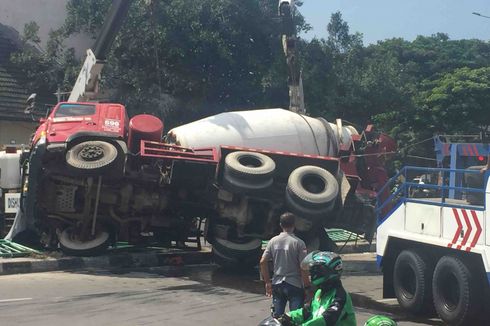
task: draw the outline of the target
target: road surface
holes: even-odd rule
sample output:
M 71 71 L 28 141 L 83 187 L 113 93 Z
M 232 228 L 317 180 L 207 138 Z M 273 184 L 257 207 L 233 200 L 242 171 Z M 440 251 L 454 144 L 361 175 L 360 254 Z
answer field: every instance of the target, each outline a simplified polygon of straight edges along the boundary
M 57 272 L 0 276 L 0 319 L 2 325 L 67 325 L 71 326 L 126 325 L 214 325 L 255 326 L 269 314 L 270 300 L 263 295 L 263 285 L 254 274 L 230 274 L 208 267 L 188 268 L 171 270 L 160 268 L 135 271 L 99 271 Z M 398 325 L 440 325 L 440 322 L 413 322 L 399 316 L 392 316 L 400 321 Z M 361 326 L 368 317 L 378 312 L 361 309 L 357 309 L 358 322 Z

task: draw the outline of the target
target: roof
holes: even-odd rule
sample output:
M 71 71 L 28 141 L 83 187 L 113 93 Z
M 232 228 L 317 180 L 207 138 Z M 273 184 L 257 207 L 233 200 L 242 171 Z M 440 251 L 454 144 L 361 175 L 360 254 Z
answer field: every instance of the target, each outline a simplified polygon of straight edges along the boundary
M 11 54 L 21 48 L 23 45 L 18 36 L 17 32 L 7 26 L 0 24 L 0 120 L 25 121 L 31 121 L 36 120 L 44 115 L 42 111 L 37 111 L 32 115 L 26 115 L 24 112 L 28 96 L 33 91 L 37 93 L 37 107 L 56 104 L 56 99 L 53 94 L 27 89 L 22 70 L 10 61 Z
M 0 120 L 30 120 L 32 119 L 24 114 L 25 102 L 29 94 L 20 81 L 22 76 L 20 70 L 10 63 L 10 56 L 17 48 L 13 41 L 0 33 Z

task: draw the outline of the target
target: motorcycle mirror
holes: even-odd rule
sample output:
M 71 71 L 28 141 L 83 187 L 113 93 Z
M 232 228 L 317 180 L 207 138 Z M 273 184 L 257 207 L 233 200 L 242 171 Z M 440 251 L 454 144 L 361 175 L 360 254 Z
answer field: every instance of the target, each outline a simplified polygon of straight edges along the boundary
M 36 93 L 32 93 L 27 99 L 26 102 L 27 106 L 24 111 L 25 114 L 31 114 L 34 110 L 35 106 L 35 102 L 37 94 Z

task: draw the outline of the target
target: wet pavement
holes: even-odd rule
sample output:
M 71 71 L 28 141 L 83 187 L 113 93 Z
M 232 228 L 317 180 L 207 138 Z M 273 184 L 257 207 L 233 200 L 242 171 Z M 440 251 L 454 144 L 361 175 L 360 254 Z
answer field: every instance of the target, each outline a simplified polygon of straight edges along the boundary
M 167 267 L 124 270 L 88 270 L 76 272 L 57 272 L 0 276 L 0 315 L 2 325 L 109 325 L 256 325 L 269 314 L 270 299 L 263 295 L 263 285 L 256 270 L 250 271 L 230 272 L 210 266 L 189 266 L 181 268 Z M 425 320 L 414 321 L 404 316 L 394 315 L 401 325 L 441 325 L 438 321 Z M 360 326 L 370 316 L 379 312 L 356 307 L 358 320 Z M 369 282 L 374 283 L 376 276 L 370 276 Z M 346 278 L 346 287 L 351 291 L 348 284 L 352 282 Z M 363 282 L 359 277 L 358 282 Z

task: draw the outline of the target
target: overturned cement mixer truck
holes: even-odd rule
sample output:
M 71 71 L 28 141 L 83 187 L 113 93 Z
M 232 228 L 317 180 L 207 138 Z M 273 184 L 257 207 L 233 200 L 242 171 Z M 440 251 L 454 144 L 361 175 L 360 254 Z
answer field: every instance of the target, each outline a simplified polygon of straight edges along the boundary
M 252 264 L 257 262 L 262 242 L 277 234 L 279 215 L 288 210 L 298 215 L 297 232 L 312 249 L 328 245 L 324 227 L 341 227 L 371 237 L 375 226 L 373 207 L 376 190 L 386 179 L 382 155 L 393 150 L 393 140 L 385 135 L 376 133 L 370 126 L 360 134 L 351 126 L 344 126 L 339 119 L 335 124 L 282 109 L 269 109 L 223 113 L 169 130 L 162 142 L 163 122 L 152 115 L 138 115 L 128 120 L 124 105 L 108 103 L 75 103 L 63 102 L 58 104 L 41 124 L 33 138 L 29 160 L 24 163 L 20 215 L 17 232 L 26 228 L 36 231 L 46 246 L 58 246 L 69 255 L 92 255 L 100 253 L 117 240 L 139 243 L 179 241 L 184 242 L 196 231 L 197 221 L 205 220 L 205 237 L 212 245 L 216 260 L 223 264 Z
M 93 50 L 87 49 L 87 56 L 68 101 L 59 103 L 41 123 L 33 137 L 27 159 L 22 163 L 22 180 L 21 205 L 8 238 L 20 238 L 25 230 L 33 230 L 47 247 L 59 247 L 69 255 L 92 255 L 102 252 L 117 240 L 146 244 L 154 241 L 183 243 L 200 232 L 201 221 L 205 221 L 204 230 L 206 238 L 212 245 L 217 262 L 224 264 L 256 264 L 263 242 L 277 233 L 279 216 L 284 210 L 297 214 L 297 232 L 311 248 L 326 247 L 329 243 L 324 227 L 340 227 L 372 237 L 376 224 L 373 207 L 377 191 L 388 179 L 383 166 L 384 154 L 394 150 L 394 141 L 386 135 L 377 133 L 369 126 L 359 134 L 355 127 L 343 125 L 341 120 L 332 123 L 305 115 L 301 77 L 295 58 L 294 0 L 279 0 L 279 13 L 285 28 L 282 41 L 289 69 L 290 110 L 268 109 L 222 113 L 170 130 L 162 141 L 164 126 L 162 120 L 150 115 L 138 115 L 129 119 L 125 108 L 122 104 L 96 102 L 99 76 L 112 42 L 130 7 L 130 1 L 114 0 Z M 31 96 L 28 111 L 36 107 Z

